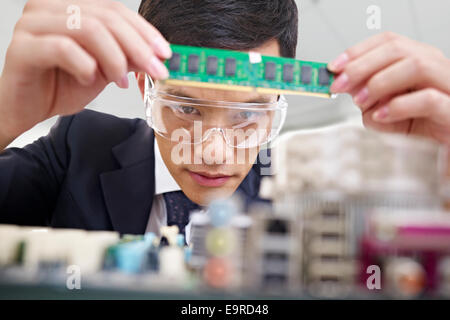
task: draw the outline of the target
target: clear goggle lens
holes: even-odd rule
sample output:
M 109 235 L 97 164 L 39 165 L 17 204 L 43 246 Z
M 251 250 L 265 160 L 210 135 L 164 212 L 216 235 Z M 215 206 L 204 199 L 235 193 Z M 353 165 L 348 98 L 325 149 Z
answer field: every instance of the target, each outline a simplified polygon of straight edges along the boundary
M 277 101 L 266 103 L 244 103 L 201 100 L 176 96 L 153 89 L 151 78 L 147 76 L 146 81 L 145 99 L 147 123 L 161 136 L 174 142 L 186 144 L 193 144 L 202 143 L 208 139 L 215 133 L 221 133 L 228 146 L 239 148 L 251 148 L 263 145 L 273 140 L 278 134 L 285 120 L 287 103 L 283 96 L 279 96 Z

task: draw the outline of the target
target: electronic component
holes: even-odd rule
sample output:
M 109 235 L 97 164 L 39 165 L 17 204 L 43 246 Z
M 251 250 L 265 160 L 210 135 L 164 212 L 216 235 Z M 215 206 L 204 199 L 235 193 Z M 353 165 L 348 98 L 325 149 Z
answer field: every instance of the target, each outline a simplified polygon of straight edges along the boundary
M 180 54 L 178 53 L 173 53 L 173 54 L 170 60 L 169 61 L 169 70 L 174 71 L 178 71 L 180 67 Z
M 230 264 L 227 259 L 219 258 L 210 258 L 206 264 L 204 270 L 204 279 L 206 283 L 212 287 L 219 288 L 226 288 L 230 283 L 232 275 L 232 269 Z
M 321 68 L 319 68 L 319 84 L 322 85 L 328 85 L 330 80 L 330 72 L 326 69 L 328 68 L 323 67 Z
M 310 84 L 311 82 L 312 70 L 311 66 L 305 65 L 301 67 L 301 81 L 305 84 Z
M 276 65 L 274 62 L 268 61 L 270 62 L 266 62 L 265 67 L 265 79 L 268 80 L 275 80 L 276 74 Z
M 207 74 L 210 75 L 215 75 L 217 72 L 218 62 L 218 58 L 214 56 L 209 56 L 207 59 Z
M 253 52 L 244 52 L 210 48 L 176 45 L 171 45 L 173 55 L 171 59 L 165 62 L 169 70 L 169 78 L 164 81 L 168 84 L 242 91 L 246 92 L 255 91 L 263 93 L 283 94 L 301 94 L 327 97 L 331 96 L 329 88 L 334 79 L 334 75 L 328 72 L 325 63 L 298 60 L 282 57 L 266 56 Z
M 283 65 L 283 80 L 286 82 L 291 82 L 293 81 L 294 65 L 290 63 L 287 63 Z
M 203 272 L 203 278 L 207 285 L 217 288 L 235 288 L 242 285 L 242 278 L 245 267 L 244 267 L 246 236 L 250 223 L 247 216 L 239 214 L 239 202 L 230 200 L 215 200 L 210 203 L 207 212 L 198 211 L 191 213 L 191 234 L 192 254 L 189 262 L 189 266 L 197 271 Z
M 199 56 L 194 54 L 190 54 L 188 60 L 188 72 L 193 73 L 197 73 L 199 68 Z
M 227 58 L 225 61 L 225 75 L 228 76 L 234 76 L 236 72 L 236 60 L 233 58 Z
M 272 215 L 267 207 L 258 207 L 252 208 L 250 213 L 253 218 L 252 226 L 249 231 L 249 238 L 248 243 L 252 245 L 252 250 L 247 253 L 248 256 L 246 261 L 247 265 L 245 277 L 249 286 L 273 292 L 294 292 L 299 289 L 300 283 L 301 268 L 300 261 L 300 251 L 297 246 L 300 238 L 300 228 L 298 228 L 296 218 L 282 214 Z
M 399 298 L 417 298 L 425 292 L 432 293 L 450 294 L 446 290 L 445 275 L 450 269 L 438 267 L 444 265 L 450 254 L 450 218 L 447 212 L 443 212 L 436 210 L 398 209 L 379 208 L 372 211 L 366 220 L 367 226 L 361 241 L 361 271 L 360 278 L 363 286 L 370 275 L 363 271 L 370 266 L 376 264 L 383 270 L 384 282 L 383 290 L 391 296 Z

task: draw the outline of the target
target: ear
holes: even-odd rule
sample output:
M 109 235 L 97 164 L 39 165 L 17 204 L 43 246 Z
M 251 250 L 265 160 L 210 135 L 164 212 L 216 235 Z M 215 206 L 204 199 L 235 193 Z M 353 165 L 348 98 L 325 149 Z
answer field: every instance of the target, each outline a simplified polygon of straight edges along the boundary
M 142 72 L 135 72 L 135 76 L 138 84 L 139 89 L 141 93 L 142 98 L 144 99 L 145 85 L 145 74 Z

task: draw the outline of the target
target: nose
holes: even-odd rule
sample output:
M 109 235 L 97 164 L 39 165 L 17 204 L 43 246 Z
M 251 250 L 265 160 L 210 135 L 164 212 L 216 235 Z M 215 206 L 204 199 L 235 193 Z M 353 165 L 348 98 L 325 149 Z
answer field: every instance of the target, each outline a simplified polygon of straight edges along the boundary
M 201 158 L 203 163 L 210 165 L 219 164 L 232 163 L 234 156 L 234 148 L 227 145 L 225 138 L 225 134 L 223 129 L 219 128 L 209 128 L 205 133 L 203 142 L 199 144 L 194 147 L 194 153 L 197 158 Z

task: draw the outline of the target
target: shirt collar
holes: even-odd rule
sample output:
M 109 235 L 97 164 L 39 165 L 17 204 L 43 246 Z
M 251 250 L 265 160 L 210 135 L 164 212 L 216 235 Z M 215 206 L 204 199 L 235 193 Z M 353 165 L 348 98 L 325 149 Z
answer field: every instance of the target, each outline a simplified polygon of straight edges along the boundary
M 161 155 L 160 150 L 156 138 L 154 139 L 155 167 L 155 195 L 181 190 L 181 189 L 170 173 Z

